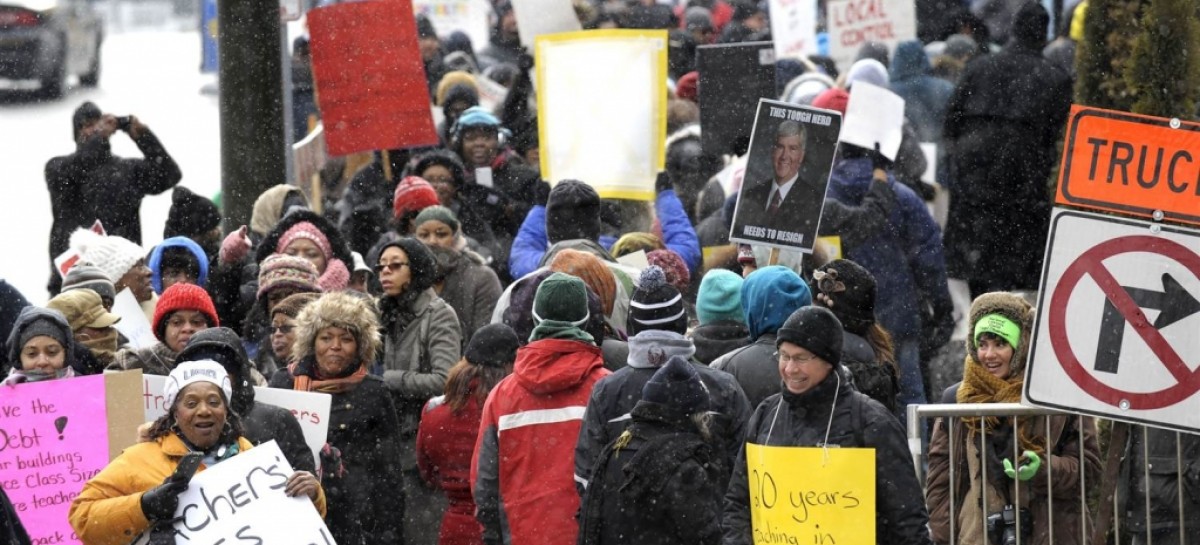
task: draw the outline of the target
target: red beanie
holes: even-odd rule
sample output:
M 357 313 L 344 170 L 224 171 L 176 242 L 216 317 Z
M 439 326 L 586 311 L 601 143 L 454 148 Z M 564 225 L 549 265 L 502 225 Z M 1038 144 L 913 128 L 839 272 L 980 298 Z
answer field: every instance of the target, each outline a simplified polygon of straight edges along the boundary
M 849 94 L 844 90 L 837 88 L 832 88 L 822 92 L 813 99 L 812 106 L 819 108 L 837 111 L 845 115 L 849 98 Z
M 155 335 L 159 340 L 165 342 L 165 321 L 173 313 L 180 310 L 193 310 L 205 315 L 211 327 L 218 327 L 220 323 L 213 303 L 208 293 L 202 288 L 194 284 L 187 284 L 177 283 L 164 290 L 156 304 L 152 324 Z
M 409 212 L 419 212 L 427 207 L 441 204 L 433 187 L 425 180 L 416 176 L 408 176 L 401 180 L 395 191 L 394 198 L 394 217 L 399 219 Z
M 680 77 L 676 84 L 676 97 L 698 103 L 698 85 L 699 73 L 695 70 Z

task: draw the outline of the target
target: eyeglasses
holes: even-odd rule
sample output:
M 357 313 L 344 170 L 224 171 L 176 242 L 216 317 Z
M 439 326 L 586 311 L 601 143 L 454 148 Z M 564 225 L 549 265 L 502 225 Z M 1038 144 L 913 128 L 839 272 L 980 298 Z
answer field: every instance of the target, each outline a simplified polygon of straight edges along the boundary
M 277 332 L 286 335 L 290 334 L 294 330 L 296 326 L 294 325 L 280 325 L 276 326 L 270 326 L 270 330 L 272 334 Z
M 824 271 L 818 270 L 813 273 L 813 277 L 816 282 L 819 291 L 825 294 L 843 292 L 846 290 L 845 284 L 838 280 L 838 274 L 836 270 L 830 270 Z
M 403 267 L 409 265 L 409 262 L 396 261 L 389 263 L 380 263 L 375 266 L 375 271 L 377 274 L 381 273 L 385 270 L 389 272 L 397 271 Z
M 792 363 L 803 364 L 808 363 L 817 359 L 815 355 L 811 354 L 799 355 L 789 355 L 776 351 L 773 355 L 782 363 Z

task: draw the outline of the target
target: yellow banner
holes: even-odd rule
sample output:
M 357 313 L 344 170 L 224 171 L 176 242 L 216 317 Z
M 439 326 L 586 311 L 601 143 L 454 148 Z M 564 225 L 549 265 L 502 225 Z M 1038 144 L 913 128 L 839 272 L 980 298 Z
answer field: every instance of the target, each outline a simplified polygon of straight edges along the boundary
M 815 448 L 762 446 L 748 443 L 746 449 L 754 545 L 875 545 L 876 501 L 874 449 L 852 448 Z

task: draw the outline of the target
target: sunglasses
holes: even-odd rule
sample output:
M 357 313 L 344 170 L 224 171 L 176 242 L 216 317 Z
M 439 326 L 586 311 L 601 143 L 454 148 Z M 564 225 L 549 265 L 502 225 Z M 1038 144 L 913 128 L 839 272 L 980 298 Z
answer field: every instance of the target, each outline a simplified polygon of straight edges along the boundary
M 410 263 L 399 261 L 388 263 L 380 263 L 375 266 L 375 271 L 377 274 L 381 273 L 386 270 L 386 271 L 391 272 L 400 270 L 402 267 L 410 265 L 408 264 Z
M 278 326 L 270 326 L 271 333 L 274 333 L 278 332 L 285 335 L 289 334 L 295 329 L 296 325 L 280 325 Z

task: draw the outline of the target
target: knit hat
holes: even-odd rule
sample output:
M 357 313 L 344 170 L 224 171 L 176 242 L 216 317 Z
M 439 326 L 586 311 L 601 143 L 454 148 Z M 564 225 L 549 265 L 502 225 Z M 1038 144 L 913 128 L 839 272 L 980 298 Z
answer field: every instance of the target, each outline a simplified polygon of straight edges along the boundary
M 741 287 L 744 279 L 739 275 L 726 269 L 712 269 L 705 274 L 700 283 L 696 304 L 696 312 L 700 324 L 705 325 L 718 321 L 732 321 L 744 323 L 745 319 L 741 298 Z
M 312 242 L 320 249 L 326 260 L 331 260 L 335 258 L 329 241 L 325 234 L 313 224 L 309 222 L 301 222 L 294 225 L 290 228 L 281 236 L 275 249 L 275 253 L 284 253 L 290 244 L 299 239 L 306 239 Z
M 1014 348 L 1014 354 L 1011 361 L 1010 376 L 1018 376 L 1023 373 L 1028 355 L 1029 340 L 1032 330 L 1034 308 L 1020 296 L 1005 292 L 993 292 L 980 295 L 972 303 L 969 315 L 969 334 L 966 341 L 968 353 L 975 361 L 979 361 L 978 352 L 977 332 L 979 323 L 989 316 L 998 315 L 1020 326 L 1020 336 L 1016 343 L 1009 342 Z
M 416 14 L 416 26 L 418 38 L 437 38 L 437 35 L 434 26 L 427 16 L 423 14 Z
M 619 257 L 641 251 L 650 252 L 656 250 L 664 249 L 665 245 L 660 238 L 652 233 L 644 232 L 631 232 L 623 235 L 614 243 L 610 249 L 610 254 L 614 257 Z
M 470 90 L 476 98 L 476 104 L 478 101 L 478 85 L 473 75 L 467 72 L 461 71 L 452 71 L 446 73 L 438 83 L 435 94 L 436 105 L 444 107 L 447 103 L 447 94 L 453 88 L 464 87 Z
M 163 235 L 164 239 L 178 236 L 193 237 L 206 233 L 219 226 L 222 218 L 219 209 L 211 200 L 197 195 L 185 187 L 177 186 L 172 192 L 172 202 L 164 228 Z
M 887 69 L 884 64 L 877 60 L 869 58 L 865 58 L 855 62 L 851 67 L 847 75 L 845 85 L 847 89 L 852 88 L 853 84 L 860 81 L 868 83 L 885 89 L 889 89 L 889 77 Z
M 668 249 L 659 249 L 646 253 L 648 264 L 661 268 L 666 276 L 667 282 L 681 292 L 687 291 L 690 286 L 691 278 L 687 265 L 676 251 Z
M 669 406 L 689 415 L 709 410 L 709 393 L 694 366 L 681 356 L 673 356 L 661 367 L 657 370 L 643 387 L 642 394 L 643 401 Z
M 741 293 L 746 325 L 752 339 L 757 339 L 760 335 L 777 331 L 795 310 L 812 303 L 811 293 L 807 284 L 792 269 L 779 265 L 760 268 L 747 276 L 742 285 Z
M 597 240 L 601 232 L 600 209 L 600 197 L 594 188 L 580 181 L 574 180 L 562 180 L 556 184 L 550 192 L 546 206 L 546 231 L 548 240 L 552 244 L 565 240 L 584 239 L 593 241 Z
M 102 299 L 106 298 L 110 301 L 114 300 L 116 294 L 113 281 L 100 269 L 86 261 L 80 261 L 71 267 L 63 281 L 61 289 L 64 292 L 71 290 L 86 289 L 96 292 Z
M 74 140 L 78 141 L 80 132 L 84 126 L 93 121 L 102 117 L 103 113 L 95 104 L 89 101 L 85 101 L 77 107 L 72 116 L 73 132 L 73 136 Z
M 519 344 L 519 340 L 513 329 L 507 325 L 500 323 L 487 325 L 477 330 L 472 336 L 464 353 L 464 358 L 473 365 L 502 368 L 513 364 Z
M 499 119 L 487 109 L 481 106 L 473 106 L 464 111 L 457 121 L 452 129 L 452 133 L 457 136 L 461 136 L 461 131 L 473 127 L 488 127 L 501 130 L 501 123 Z
M 814 306 L 805 306 L 794 312 L 777 332 L 776 348 L 784 342 L 792 343 L 811 352 L 816 356 L 835 367 L 840 364 L 842 352 L 843 330 L 841 323 L 828 308 Z
M 814 271 L 810 287 L 813 292 L 823 294 L 830 298 L 834 303 L 831 309 L 847 331 L 862 336 L 875 322 L 876 281 L 871 273 L 853 261 L 842 259 L 830 262 Z M 825 306 L 818 298 L 814 298 L 814 304 Z
M 164 389 L 164 401 L 166 407 L 171 408 L 180 392 L 190 385 L 201 382 L 208 382 L 216 385 L 222 390 L 226 403 L 232 398 L 232 384 L 226 369 L 213 360 L 183 361 L 168 375 Z
M 1021 329 L 1019 324 L 999 313 L 993 313 L 981 317 L 975 324 L 973 330 L 973 337 L 977 346 L 978 346 L 981 336 L 985 334 L 990 334 L 998 336 L 1015 349 L 1021 347 Z
M 535 323 L 540 323 L 548 320 L 571 323 L 577 327 L 581 326 L 587 322 L 589 315 L 587 304 L 587 289 L 583 281 L 577 277 L 563 273 L 555 272 L 538 286 L 533 307 L 533 315 Z
M 291 295 L 285 298 L 276 305 L 272 310 L 272 314 L 280 313 L 290 318 L 295 319 L 306 305 L 318 299 L 322 293 L 319 292 L 305 292 Z
M 60 324 L 50 317 L 38 317 L 26 323 L 17 337 L 17 342 L 14 347 L 10 347 L 10 352 L 19 353 L 28 341 L 38 336 L 47 336 L 54 339 L 65 348 L 71 347 L 69 340 Z M 63 317 L 59 311 L 53 310 L 57 317 Z M 12 362 L 14 366 L 19 365 L 19 359 Z M 27 309 L 35 307 L 27 307 L 21 311 L 23 315 Z
M 279 288 L 289 288 L 303 292 L 321 292 L 316 267 L 308 260 L 300 257 L 277 253 L 268 257 L 261 263 L 259 272 L 257 298 L 261 298 L 269 292 Z
M 20 353 L 25 344 L 31 339 L 37 336 L 48 336 L 55 339 L 64 347 L 66 355 L 66 364 L 74 364 L 73 350 L 74 342 L 70 326 L 62 314 L 57 310 L 30 305 L 21 309 L 12 325 L 13 329 L 9 332 L 6 340 L 8 352 L 0 357 L 7 357 L 7 361 L 0 361 L 0 373 L 4 373 L 13 366 L 20 367 Z
M 430 183 L 417 176 L 407 176 L 397 185 L 394 195 L 393 206 L 394 218 L 400 219 L 409 213 L 418 213 L 428 207 L 440 204 L 436 191 Z
M 872 59 L 887 67 L 889 64 L 889 49 L 888 45 L 881 42 L 869 41 L 862 44 L 855 57 L 855 61 L 866 59 Z
M 848 106 L 849 95 L 845 90 L 838 88 L 831 88 L 817 95 L 812 102 L 812 106 L 823 109 L 836 111 L 844 115 Z
M 633 336 L 644 330 L 662 330 L 685 334 L 687 327 L 687 317 L 680 291 L 668 283 L 662 268 L 652 265 L 641 272 L 637 287 L 632 295 L 626 327 L 628 335 Z
M 945 40 L 945 47 L 942 53 L 943 55 L 958 58 L 969 58 L 978 50 L 978 46 L 974 39 L 969 36 L 962 34 L 954 34 Z
M 47 302 L 46 307 L 61 312 L 74 332 L 86 327 L 100 329 L 109 327 L 120 321 L 121 317 L 106 310 L 100 295 L 93 291 L 85 289 L 78 289 L 70 291 L 64 291 Z
M 151 251 L 147 264 L 151 271 L 151 284 L 155 292 L 161 294 L 163 289 L 162 282 L 162 276 L 164 265 L 164 254 L 168 249 L 177 248 L 186 250 L 197 264 L 197 273 L 196 284 L 202 287 L 206 285 L 209 269 L 208 256 L 202 248 L 189 238 L 181 235 L 164 240 Z
M 549 269 L 555 272 L 560 272 L 579 277 L 599 297 L 603 311 L 606 316 L 611 315 L 615 303 L 616 291 L 616 280 L 613 273 L 606 264 L 593 254 L 567 248 L 559 251 L 550 262 Z
M 686 30 L 706 30 L 710 31 L 714 30 L 712 16 L 712 12 L 706 8 L 699 6 L 691 6 L 686 9 L 684 15 Z
M 161 341 L 165 341 L 166 320 L 173 313 L 180 310 L 189 310 L 198 311 L 206 317 L 209 327 L 216 327 L 220 325 L 219 319 L 213 303 L 207 292 L 202 288 L 193 284 L 175 284 L 163 291 L 156 305 L 152 321 L 152 326 L 156 337 Z
M 425 222 L 431 220 L 439 221 L 450 227 L 453 232 L 458 233 L 460 229 L 460 224 L 453 211 L 446 207 L 439 205 L 435 205 L 424 208 L 416 217 L 413 223 L 413 227 L 418 227 Z
M 676 97 L 680 99 L 687 100 L 694 102 L 698 102 L 698 90 L 699 74 L 696 70 L 682 75 L 676 84 Z
M 81 228 L 76 230 L 70 237 L 70 247 L 78 252 L 83 260 L 92 263 L 102 271 L 114 285 L 139 261 L 145 259 L 145 253 L 141 247 L 126 239 L 116 236 L 101 235 L 90 230 Z

